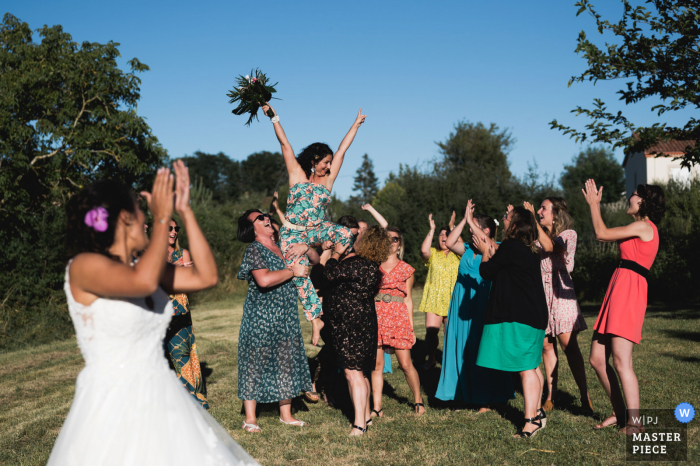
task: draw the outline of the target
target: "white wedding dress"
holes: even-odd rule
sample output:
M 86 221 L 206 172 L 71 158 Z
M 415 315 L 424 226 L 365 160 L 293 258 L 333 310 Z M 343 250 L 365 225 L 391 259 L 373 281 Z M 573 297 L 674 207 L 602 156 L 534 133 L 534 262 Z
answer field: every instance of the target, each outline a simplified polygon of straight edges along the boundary
M 163 342 L 173 311 L 168 295 L 161 288 L 149 299 L 98 299 L 88 307 L 74 301 L 69 284 L 69 264 L 67 268 L 64 288 L 71 318 L 75 327 L 78 343 L 86 365 L 77 378 L 73 403 L 50 456 L 48 465 L 92 466 L 107 465 L 133 466 L 138 465 L 158 466 L 189 465 L 258 465 L 200 405 L 196 403 L 171 370 L 164 355 Z

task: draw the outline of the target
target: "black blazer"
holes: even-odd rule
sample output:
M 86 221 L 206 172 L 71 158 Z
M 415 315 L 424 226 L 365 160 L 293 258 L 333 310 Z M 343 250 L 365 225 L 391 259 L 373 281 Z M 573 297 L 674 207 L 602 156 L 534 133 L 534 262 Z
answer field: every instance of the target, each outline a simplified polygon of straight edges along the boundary
M 524 324 L 537 329 L 546 329 L 548 321 L 548 309 L 542 281 L 539 254 L 531 251 L 522 241 L 511 239 L 505 239 L 490 261 L 481 263 L 479 270 L 481 275 L 484 279 L 492 281 L 490 296 L 484 319 L 485 324 L 497 324 L 505 322 L 515 322 Z

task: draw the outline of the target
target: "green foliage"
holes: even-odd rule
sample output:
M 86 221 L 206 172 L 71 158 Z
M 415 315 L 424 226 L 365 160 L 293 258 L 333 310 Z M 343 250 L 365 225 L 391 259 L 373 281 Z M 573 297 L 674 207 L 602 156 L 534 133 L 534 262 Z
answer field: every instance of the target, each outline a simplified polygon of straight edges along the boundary
M 258 119 L 257 113 L 261 105 L 273 99 L 272 94 L 277 92 L 274 88 L 277 84 L 270 85 L 267 76 L 258 69 L 251 71 L 250 76 L 244 76 L 240 75 L 236 80 L 235 88 L 226 95 L 231 98 L 229 103 L 233 104 L 238 102 L 237 107 L 231 112 L 237 115 L 241 115 L 245 113 L 251 114 L 246 124 L 249 126 L 253 118 Z M 273 118 L 274 114 L 270 108 L 266 115 Z
M 576 16 L 587 11 L 594 19 L 599 33 L 611 32 L 620 43 L 607 42 L 603 50 L 591 42 L 584 31 L 580 31 L 576 53 L 582 54 L 589 66 L 581 75 L 572 77 L 569 86 L 575 82 L 625 79 L 625 87 L 617 92 L 626 105 L 634 104 L 650 97 L 657 98 L 662 102 L 650 108 L 659 115 L 689 107 L 697 109 L 700 105 L 700 89 L 698 72 L 700 68 L 700 29 L 698 23 L 700 8 L 697 3 L 684 0 L 650 0 L 646 2 L 650 7 L 632 5 L 629 0 L 623 0 L 624 12 L 619 22 L 615 23 L 602 19 L 588 0 L 581 0 L 575 4 L 579 9 Z M 608 112 L 605 102 L 595 98 L 593 110 L 578 107 L 571 112 L 594 120 L 586 126 L 586 131 L 579 131 L 552 121 L 551 126 L 580 141 L 610 143 L 614 148 L 623 147 L 627 153 L 642 152 L 661 140 L 700 141 L 700 120 L 690 116 L 684 126 L 674 127 L 658 121 L 650 126 L 637 126 L 620 112 Z M 687 167 L 700 162 L 700 146 L 688 146 L 682 164 Z
M 135 58 L 130 61 L 131 72 L 125 73 L 117 67 L 118 44 L 75 43 L 60 25 L 37 30 L 42 42 L 35 42 L 29 26 L 7 13 L 0 27 L 0 241 L 7 248 L 0 270 L 0 337 L 1 345 L 48 339 L 52 332 L 61 336 L 69 326 L 65 307 L 54 296 L 62 288 L 64 263 L 63 236 L 65 228 L 64 205 L 70 196 L 92 180 L 103 178 L 118 179 L 138 189 L 146 186 L 156 168 L 166 160 L 166 154 L 144 120 L 135 113 L 140 93 L 140 80 L 135 73 L 149 69 Z
M 360 205 L 371 203 L 379 189 L 378 184 L 378 180 L 374 172 L 374 166 L 372 161 L 367 154 L 363 154 L 362 163 L 356 172 L 354 179 L 353 190 L 359 194 L 351 197 L 350 202 L 359 204 Z

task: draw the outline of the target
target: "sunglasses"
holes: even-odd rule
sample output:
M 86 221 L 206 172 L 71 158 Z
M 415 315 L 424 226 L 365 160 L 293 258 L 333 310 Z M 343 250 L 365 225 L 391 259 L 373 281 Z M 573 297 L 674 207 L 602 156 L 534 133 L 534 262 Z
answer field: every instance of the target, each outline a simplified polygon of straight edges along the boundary
M 254 218 L 253 224 L 256 221 L 262 221 L 266 218 L 270 218 L 269 214 L 261 214 Z
M 180 228 L 179 226 L 170 226 L 169 229 L 170 232 L 175 231 L 175 232 L 179 232 Z
M 389 236 L 391 237 L 391 241 L 394 243 L 399 243 L 400 239 L 399 237 L 395 236 Z

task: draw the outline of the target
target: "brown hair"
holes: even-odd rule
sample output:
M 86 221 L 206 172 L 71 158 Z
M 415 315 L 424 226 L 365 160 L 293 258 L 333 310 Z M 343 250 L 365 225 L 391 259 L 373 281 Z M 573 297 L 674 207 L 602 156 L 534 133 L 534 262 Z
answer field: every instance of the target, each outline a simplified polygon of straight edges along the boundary
M 572 229 L 574 221 L 568 212 L 568 207 L 565 199 L 558 197 L 549 197 L 544 199 L 552 202 L 552 212 L 553 218 L 551 232 L 549 229 L 543 228 L 550 238 L 553 239 L 559 236 L 563 232 L 567 230 Z
M 504 233 L 504 240 L 509 239 L 513 239 L 521 241 L 534 252 L 538 252 L 538 247 L 534 244 L 538 237 L 537 222 L 534 215 L 528 210 L 521 206 L 518 206 L 513 209 L 513 212 L 509 227 Z
M 387 232 L 392 232 L 397 234 L 399 239 L 399 248 L 397 252 L 397 255 L 400 260 L 404 260 L 403 259 L 405 248 L 404 238 L 402 233 L 400 229 L 397 227 L 391 226 L 386 227 Z
M 355 251 L 357 255 L 376 263 L 380 264 L 388 258 L 391 248 L 391 240 L 387 231 L 379 226 L 372 226 L 367 229 L 363 235 L 361 240 Z
M 644 184 L 637 185 L 637 194 L 643 200 L 639 208 L 638 215 L 641 217 L 647 217 L 652 223 L 657 224 L 661 222 L 665 214 L 665 196 L 662 188 L 656 185 Z

